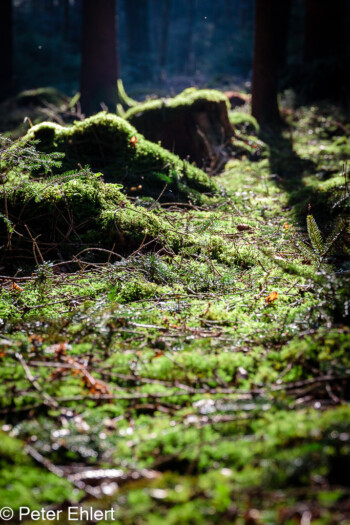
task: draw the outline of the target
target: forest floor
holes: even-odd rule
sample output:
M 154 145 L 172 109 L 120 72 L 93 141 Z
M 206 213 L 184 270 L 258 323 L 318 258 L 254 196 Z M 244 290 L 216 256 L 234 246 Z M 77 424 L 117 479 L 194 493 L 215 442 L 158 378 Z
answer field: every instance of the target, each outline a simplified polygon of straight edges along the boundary
M 285 112 L 288 125 L 282 134 L 262 137 L 270 148 L 259 160 L 230 159 L 224 172 L 216 178 L 222 193 L 206 205 L 160 204 L 142 212 L 162 218 L 183 243 L 176 253 L 168 247 L 149 253 L 143 247 L 115 263 L 107 253 L 105 263 L 80 263 L 75 272 L 59 271 L 50 263 L 40 264 L 32 274 L 2 279 L 0 300 L 1 334 L 0 369 L 0 500 L 2 505 L 61 508 L 61 523 L 68 523 L 66 507 L 74 501 L 100 510 L 115 508 L 115 524 L 217 524 L 350 524 L 350 394 L 349 261 L 345 222 L 349 208 L 349 181 L 345 162 L 349 157 L 349 126 L 329 110 L 311 107 Z

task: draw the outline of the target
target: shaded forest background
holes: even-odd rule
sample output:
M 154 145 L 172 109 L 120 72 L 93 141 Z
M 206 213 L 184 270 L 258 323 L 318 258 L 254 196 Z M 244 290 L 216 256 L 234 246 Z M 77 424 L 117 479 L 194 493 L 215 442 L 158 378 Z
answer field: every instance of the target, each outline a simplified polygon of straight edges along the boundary
M 155 89 L 159 92 L 176 92 L 191 85 L 214 87 L 238 87 L 249 91 L 252 71 L 254 24 L 254 0 L 176 0 L 144 0 L 143 2 L 120 0 L 117 7 L 119 76 L 123 79 L 127 91 L 137 97 Z M 70 95 L 79 90 L 81 49 L 82 0 L 14 0 L 13 5 L 13 34 L 14 56 L 13 93 L 49 84 Z M 326 12 L 326 16 L 311 19 L 312 31 L 305 31 L 309 23 L 307 12 L 312 12 L 315 2 L 295 0 L 283 4 L 291 10 L 287 20 L 281 21 L 285 35 L 289 35 L 284 45 L 280 45 L 280 83 L 283 88 L 293 87 L 305 89 L 305 73 L 302 68 L 303 63 L 326 58 L 328 62 L 328 81 L 325 86 L 325 67 L 316 64 L 311 90 L 339 91 L 339 84 L 343 83 L 348 63 L 343 61 L 349 56 L 349 42 L 346 36 L 346 27 L 349 21 L 349 2 L 342 0 L 331 6 L 328 2 L 316 2 L 317 8 Z

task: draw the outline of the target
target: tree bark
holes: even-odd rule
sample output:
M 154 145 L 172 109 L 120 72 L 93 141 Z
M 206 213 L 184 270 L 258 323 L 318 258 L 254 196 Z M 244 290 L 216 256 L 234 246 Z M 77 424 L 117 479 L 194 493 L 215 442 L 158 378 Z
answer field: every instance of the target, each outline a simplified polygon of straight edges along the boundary
M 1 61 L 0 70 L 0 100 L 3 100 L 12 94 L 13 86 L 13 15 L 12 0 L 4 0 L 1 2 L 0 15 L 0 63 Z
M 252 84 L 252 114 L 261 125 L 272 125 L 277 124 L 280 120 L 277 98 L 278 86 L 277 70 L 278 66 L 277 32 L 278 18 L 278 4 L 280 0 L 255 0 L 255 24 L 254 47 Z
M 82 49 L 81 72 L 81 103 L 83 112 L 89 115 L 101 109 L 102 102 L 113 110 L 117 100 L 117 80 L 118 76 L 117 43 L 116 0 L 105 0 L 97 2 L 94 0 L 83 0 L 82 19 Z
M 334 2 L 330 2 L 330 0 L 305 0 L 305 29 L 304 52 L 304 59 L 306 63 L 317 59 L 335 57 L 343 55 L 346 50 L 344 21 L 346 17 L 346 0 L 338 0 Z
M 278 21 L 276 31 L 277 60 L 277 65 L 278 71 L 283 70 L 287 64 L 287 56 L 288 42 L 289 30 L 291 11 L 291 0 L 284 0 L 279 2 L 277 7 L 278 11 L 277 15 Z

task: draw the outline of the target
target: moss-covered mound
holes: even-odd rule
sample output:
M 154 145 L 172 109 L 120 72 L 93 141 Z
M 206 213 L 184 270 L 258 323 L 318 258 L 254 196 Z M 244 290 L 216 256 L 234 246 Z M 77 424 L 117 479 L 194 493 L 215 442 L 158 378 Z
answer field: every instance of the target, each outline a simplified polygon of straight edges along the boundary
M 72 170 L 77 169 L 79 165 L 88 165 L 95 171 L 102 171 L 107 182 L 121 183 L 127 192 L 134 196 L 141 195 L 158 197 L 164 189 L 163 200 L 193 200 L 198 202 L 202 201 L 202 193 L 210 193 L 215 192 L 216 186 L 205 173 L 188 163 L 181 160 L 158 145 L 145 140 L 130 124 L 123 119 L 105 112 L 101 112 L 83 121 L 77 122 L 71 127 L 66 128 L 53 123 L 43 123 L 32 128 L 25 137 L 26 141 L 35 139 L 39 141 L 38 149 L 44 152 L 56 151 L 65 153 L 63 164 L 63 170 Z
M 156 142 L 160 141 L 164 147 L 180 156 L 184 159 L 188 158 L 197 165 L 212 168 L 222 167 L 229 155 L 228 146 L 233 135 L 233 130 L 229 121 L 228 112 L 230 105 L 227 97 L 221 92 L 214 90 L 197 90 L 191 87 L 173 98 L 148 101 L 132 108 L 126 113 L 125 118 L 150 140 Z
M 17 138 L 26 134 L 31 123 L 36 124 L 49 120 L 61 120 L 69 107 L 71 101 L 68 97 L 52 87 L 45 87 L 43 88 L 34 89 L 24 91 L 13 97 L 6 100 L 0 104 L 0 133 L 3 132 L 13 139 Z
M 0 191 L 1 206 L 0 211 L 1 218 L 0 227 L 1 260 L 15 265 L 36 262 L 52 261 L 73 256 L 89 247 L 90 253 L 85 253 L 83 259 L 91 260 L 91 254 L 102 256 L 105 261 L 109 255 L 104 252 L 99 252 L 96 248 L 109 249 L 123 255 L 131 254 L 143 242 L 155 241 L 147 247 L 172 242 L 172 232 L 168 230 L 164 222 L 154 213 L 132 205 L 115 184 L 106 184 L 94 176 L 86 174 L 63 181 L 58 179 L 46 182 L 26 182 L 20 186 L 10 185 L 3 186 Z
M 251 160 L 259 160 L 267 154 L 267 147 L 265 143 L 257 137 L 260 130 L 259 125 L 253 116 L 244 112 L 234 110 L 229 112 L 229 116 L 230 122 L 233 127 L 235 133 L 235 137 L 233 143 L 233 157 L 240 158 L 247 157 Z
M 229 116 L 230 121 L 236 132 L 242 133 L 248 135 L 255 135 L 259 133 L 259 125 L 255 118 L 250 114 L 238 111 L 230 111 Z

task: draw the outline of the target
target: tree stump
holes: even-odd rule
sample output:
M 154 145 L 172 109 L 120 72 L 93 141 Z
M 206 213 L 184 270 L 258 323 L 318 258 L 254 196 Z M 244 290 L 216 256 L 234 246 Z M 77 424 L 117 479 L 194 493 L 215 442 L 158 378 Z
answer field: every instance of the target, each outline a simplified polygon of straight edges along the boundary
M 173 98 L 149 101 L 132 108 L 126 113 L 125 118 L 149 140 L 153 142 L 160 142 L 163 147 L 175 153 L 182 158 L 194 163 L 198 166 L 212 172 L 219 171 L 225 164 L 228 159 L 231 142 L 234 132 L 228 116 L 229 102 L 226 96 L 215 90 L 196 90 L 191 88 Z

